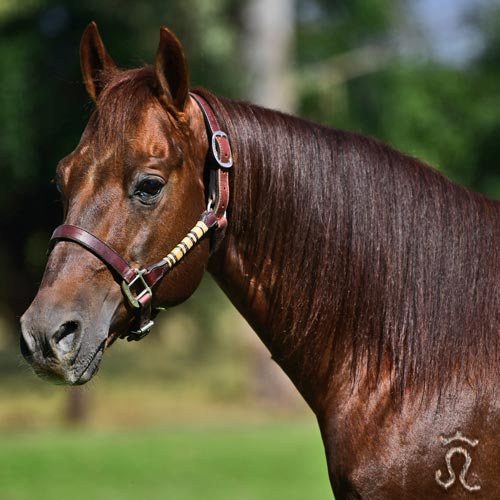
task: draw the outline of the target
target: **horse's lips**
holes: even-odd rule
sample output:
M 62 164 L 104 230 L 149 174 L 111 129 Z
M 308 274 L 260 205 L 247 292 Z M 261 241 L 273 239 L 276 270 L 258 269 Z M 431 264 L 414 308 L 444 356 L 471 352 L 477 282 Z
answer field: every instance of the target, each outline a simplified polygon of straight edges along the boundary
M 76 379 L 76 381 L 71 383 L 71 385 L 80 385 L 84 384 L 90 380 L 95 374 L 98 370 L 105 350 L 113 344 L 116 340 L 120 338 L 120 332 L 116 331 L 113 331 L 109 333 L 107 338 L 103 341 L 89 361 L 81 373 Z
M 100 365 L 105 348 L 105 344 L 103 342 L 90 358 L 88 362 L 74 382 L 71 382 L 71 385 L 80 385 L 84 384 L 90 380 L 95 374 L 98 370 Z

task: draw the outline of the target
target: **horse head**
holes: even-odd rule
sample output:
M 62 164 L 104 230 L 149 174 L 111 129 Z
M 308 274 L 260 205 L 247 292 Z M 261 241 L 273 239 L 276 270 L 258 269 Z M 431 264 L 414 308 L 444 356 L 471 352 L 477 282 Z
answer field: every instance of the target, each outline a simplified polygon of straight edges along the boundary
M 168 29 L 162 27 L 159 46 L 153 66 L 124 71 L 118 69 L 104 46 L 96 25 L 91 23 L 82 37 L 80 52 L 81 68 L 88 93 L 96 105 L 76 149 L 59 163 L 55 180 L 63 200 L 65 228 L 79 227 L 131 265 L 129 269 L 141 269 L 159 261 L 191 228 L 205 208 L 204 166 L 208 149 L 207 134 L 201 110 L 189 94 L 188 67 L 182 45 Z M 52 248 L 38 293 L 21 320 L 22 327 L 21 350 L 37 373 L 59 383 L 84 384 L 96 373 L 106 347 L 130 329 L 137 312 L 124 296 L 115 272 L 94 248 L 85 248 L 81 241 L 72 241 L 64 231 L 62 236 L 52 242 Z M 195 247 L 189 258 L 189 264 L 174 268 L 167 279 L 157 283 L 151 307 L 176 305 L 190 296 L 201 280 L 209 255 L 209 242 L 205 240 Z

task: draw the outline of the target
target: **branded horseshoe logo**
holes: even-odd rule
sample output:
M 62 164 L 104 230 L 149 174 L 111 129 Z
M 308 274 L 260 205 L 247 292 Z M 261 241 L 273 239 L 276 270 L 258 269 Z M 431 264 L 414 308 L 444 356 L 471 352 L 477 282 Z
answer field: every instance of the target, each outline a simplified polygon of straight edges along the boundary
M 478 484 L 472 484 L 468 483 L 467 477 L 472 461 L 471 457 L 468 450 L 462 446 L 453 446 L 446 453 L 445 458 L 448 476 L 450 476 L 446 480 L 442 478 L 443 474 L 441 470 L 437 470 L 435 474 L 435 478 L 438 485 L 447 490 L 456 482 L 456 475 L 451 464 L 451 460 L 454 455 L 464 455 L 465 461 L 458 478 L 461 484 L 467 491 L 472 492 L 480 490 L 481 486 Z M 440 436 L 440 441 L 444 447 L 456 442 L 465 444 L 473 448 L 475 448 L 480 442 L 476 439 L 469 439 L 463 435 L 459 430 L 454 436 L 447 438 L 443 436 Z

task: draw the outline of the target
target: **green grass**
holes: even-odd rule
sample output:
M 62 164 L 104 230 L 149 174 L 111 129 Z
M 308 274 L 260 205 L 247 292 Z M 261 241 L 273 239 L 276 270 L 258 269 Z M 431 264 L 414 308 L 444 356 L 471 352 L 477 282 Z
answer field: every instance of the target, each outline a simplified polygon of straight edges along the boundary
M 0 499 L 5 500 L 57 500 L 61 499 L 82 500 L 144 499 L 179 500 L 326 500 L 333 498 L 328 482 L 325 460 L 318 429 L 309 423 L 289 423 L 285 425 L 275 424 L 225 427 L 221 425 L 172 427 L 167 429 L 139 431 L 71 431 L 0 434 Z
M 195 314 L 166 313 L 154 333 L 139 344 L 120 342 L 107 353 L 100 372 L 90 384 L 78 389 L 86 408 L 79 430 L 72 430 L 67 415 L 73 389 L 51 385 L 35 377 L 21 358 L 17 343 L 3 342 L 0 316 L 0 442 L 0 500 L 332 500 L 323 448 L 314 415 L 293 388 L 269 383 L 276 379 L 276 372 L 261 369 L 264 364 L 274 367 L 265 348 L 259 349 L 252 331 L 228 309 L 222 316 L 218 307 L 212 322 L 204 312 L 202 328 L 194 323 Z M 212 298 L 206 303 L 213 309 Z

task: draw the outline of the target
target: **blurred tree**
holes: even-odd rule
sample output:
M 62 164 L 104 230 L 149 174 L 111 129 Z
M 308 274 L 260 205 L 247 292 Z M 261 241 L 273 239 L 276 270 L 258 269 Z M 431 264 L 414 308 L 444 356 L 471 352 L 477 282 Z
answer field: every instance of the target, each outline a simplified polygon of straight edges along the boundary
M 291 113 L 295 112 L 297 95 L 292 81 L 293 59 L 293 52 L 295 36 L 296 17 L 295 0 L 275 0 L 271 3 L 267 0 L 253 0 L 248 2 L 244 10 L 244 17 L 242 44 L 243 60 L 245 64 L 245 72 L 248 76 L 248 83 L 244 93 L 249 100 L 263 106 Z
M 483 9 L 474 18 L 474 22 L 484 36 L 484 50 L 479 56 L 458 67 L 423 58 L 421 50 L 399 53 L 398 41 L 397 28 L 412 23 L 410 19 L 399 21 L 395 15 L 404 13 L 402 1 L 385 2 L 385 9 L 378 10 L 375 4 L 381 7 L 381 1 L 367 1 L 365 13 L 357 13 L 358 1 L 347 7 L 341 1 L 330 7 L 325 3 L 315 2 L 314 23 L 308 22 L 301 29 L 301 38 L 307 38 L 310 31 L 329 32 L 325 25 L 330 22 L 330 30 L 342 34 L 342 39 L 349 39 L 348 51 L 339 50 L 342 45 L 331 47 L 331 56 L 312 66 L 307 62 L 309 58 L 308 45 L 304 42 L 301 57 L 301 101 L 300 114 L 333 126 L 355 130 L 377 137 L 439 168 L 455 180 L 494 197 L 500 197 L 500 174 L 495 167 L 499 147 L 500 97 L 495 88 L 500 80 L 500 30 L 500 10 L 498 1 L 483 5 Z M 346 24 L 340 23 L 341 15 L 334 24 L 328 13 L 340 9 Z M 372 23 L 359 25 L 357 19 L 365 18 L 371 11 L 374 15 Z M 352 20 L 353 31 L 343 29 L 350 26 L 350 15 L 355 16 Z

